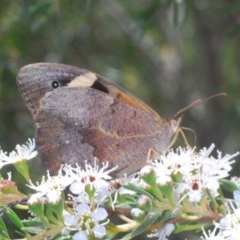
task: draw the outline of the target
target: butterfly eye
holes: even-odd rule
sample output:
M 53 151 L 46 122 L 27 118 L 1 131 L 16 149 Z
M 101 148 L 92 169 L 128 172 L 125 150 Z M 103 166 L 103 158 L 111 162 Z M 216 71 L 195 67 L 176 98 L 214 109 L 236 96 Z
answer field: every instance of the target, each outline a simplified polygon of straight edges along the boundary
M 54 89 L 59 87 L 59 82 L 57 81 L 53 81 L 52 84 L 52 88 Z

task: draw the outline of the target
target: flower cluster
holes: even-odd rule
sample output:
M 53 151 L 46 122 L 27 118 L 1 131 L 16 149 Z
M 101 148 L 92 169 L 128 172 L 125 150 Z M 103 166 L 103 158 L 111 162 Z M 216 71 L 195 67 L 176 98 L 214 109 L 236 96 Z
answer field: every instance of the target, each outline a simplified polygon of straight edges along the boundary
M 216 158 L 210 155 L 214 148 L 213 144 L 208 148 L 204 148 L 200 151 L 196 152 L 194 148 L 183 148 L 179 147 L 175 152 L 171 149 L 169 153 L 159 156 L 159 158 L 151 162 L 150 165 L 156 176 L 156 181 L 158 185 L 174 184 L 175 189 L 175 193 L 179 195 L 188 197 L 189 201 L 194 202 L 199 202 L 203 197 L 206 190 L 210 192 L 213 197 L 217 197 L 219 188 L 220 180 L 227 177 L 232 167 L 230 166 L 235 162 L 232 159 L 238 155 L 238 153 L 231 155 L 227 155 L 223 157 L 219 150 Z M 146 175 L 147 168 L 150 166 L 147 166 L 140 171 L 140 173 L 142 176 Z
M 76 239 L 88 239 L 88 236 L 92 236 L 96 238 L 103 238 L 106 234 L 105 226 L 108 222 L 107 218 L 108 214 L 104 207 L 100 207 L 110 196 L 112 192 L 111 183 L 111 177 L 109 174 L 117 168 L 108 169 L 108 164 L 103 164 L 102 169 L 97 165 L 97 161 L 95 159 L 93 166 L 86 162 L 84 169 L 77 165 L 76 166 L 64 165 L 62 167 L 59 171 L 57 176 L 52 176 L 48 173 L 47 178 L 43 178 L 41 183 L 31 184 L 27 185 L 37 193 L 32 194 L 28 201 L 30 205 L 49 202 L 47 203 L 57 204 L 61 199 L 62 193 L 67 187 L 70 192 L 70 198 L 73 203 L 73 211 L 68 211 L 64 210 L 63 215 L 64 223 L 65 227 L 62 231 L 63 235 L 71 235 L 73 240 Z

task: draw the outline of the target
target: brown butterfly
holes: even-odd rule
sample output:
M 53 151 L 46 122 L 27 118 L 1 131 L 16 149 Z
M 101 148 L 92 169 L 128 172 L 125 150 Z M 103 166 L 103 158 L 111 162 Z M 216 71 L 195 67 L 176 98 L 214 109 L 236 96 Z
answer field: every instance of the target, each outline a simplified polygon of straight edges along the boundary
M 104 162 L 108 161 L 112 166 L 118 165 L 119 167 L 115 175 L 120 177 L 124 173 L 130 174 L 145 165 L 149 149 L 153 149 L 159 152 L 165 151 L 169 148 L 174 137 L 178 131 L 180 120 L 168 119 L 163 119 L 153 110 L 147 105 L 131 94 L 105 78 L 97 74 L 87 70 L 67 65 L 51 63 L 37 63 L 25 66 L 20 71 L 17 78 L 19 88 L 29 110 L 35 122 L 36 132 L 36 141 L 44 164 L 52 173 L 56 173 L 62 163 L 72 164 L 76 163 L 83 165 L 86 160 L 92 161 L 96 157 L 100 162 Z

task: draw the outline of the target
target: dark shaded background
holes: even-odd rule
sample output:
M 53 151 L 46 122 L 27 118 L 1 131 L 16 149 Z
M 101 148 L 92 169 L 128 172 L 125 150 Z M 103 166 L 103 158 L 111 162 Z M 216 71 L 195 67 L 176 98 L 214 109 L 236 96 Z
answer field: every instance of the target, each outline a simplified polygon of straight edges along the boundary
M 18 91 L 15 80 L 18 70 L 24 65 L 35 62 L 59 62 L 87 68 L 111 79 L 130 91 L 145 101 L 157 111 L 161 116 L 172 117 L 178 110 L 187 105 L 197 98 L 205 98 L 221 91 L 228 92 L 228 97 L 219 97 L 185 112 L 182 125 L 195 130 L 199 147 L 209 146 L 213 141 L 221 151 L 232 153 L 239 150 L 240 136 L 240 90 L 239 85 L 240 43 L 239 39 L 240 27 L 240 1 L 220 0 L 174 0 L 143 0 L 133 1 L 125 0 L 117 1 L 103 0 L 69 1 L 45 0 L 38 1 L 22 0 L 11 1 L 1 0 L 0 5 L 0 146 L 5 150 L 10 150 L 18 143 L 24 143 L 28 137 L 33 137 L 33 123 Z

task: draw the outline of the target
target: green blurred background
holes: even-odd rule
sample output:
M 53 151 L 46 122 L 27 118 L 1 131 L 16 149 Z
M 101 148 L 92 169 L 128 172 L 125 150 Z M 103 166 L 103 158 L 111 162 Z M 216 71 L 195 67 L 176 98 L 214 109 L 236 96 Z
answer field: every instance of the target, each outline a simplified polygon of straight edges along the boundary
M 226 0 L 139 0 L 135 1 L 131 0 L 112 1 L 108 0 L 87 0 L 83 1 L 71 0 L 64 1 L 50 0 L 17 0 L 13 1 L 1 0 L 0 5 L 0 146 L 5 150 L 12 150 L 17 143 L 24 143 L 28 137 L 34 137 L 34 130 L 33 123 L 17 88 L 15 78 L 19 69 L 24 65 L 35 62 L 56 62 L 74 65 L 92 70 L 108 78 L 122 86 L 152 106 L 161 116 L 172 117 L 177 111 L 198 98 L 202 99 L 222 91 L 228 93 L 228 97 L 219 97 L 191 109 L 184 113 L 182 125 L 192 129 L 196 132 L 197 140 L 196 144 L 200 147 L 209 146 L 213 141 L 221 151 L 232 153 L 240 150 L 240 89 L 239 85 L 240 59 L 240 1 Z M 192 140 L 193 134 L 186 133 Z

